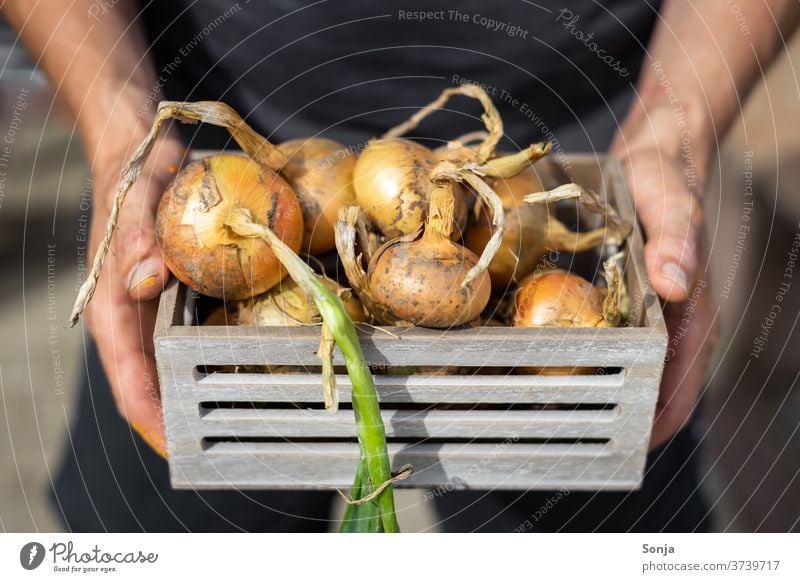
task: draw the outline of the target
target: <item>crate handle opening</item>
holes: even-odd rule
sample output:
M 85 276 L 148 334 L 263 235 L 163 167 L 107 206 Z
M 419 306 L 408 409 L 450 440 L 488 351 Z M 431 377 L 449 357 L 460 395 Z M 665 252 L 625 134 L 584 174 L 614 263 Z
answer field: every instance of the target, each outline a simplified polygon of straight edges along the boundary
M 385 410 L 422 411 L 476 411 L 480 410 L 493 411 L 597 411 L 616 412 L 619 406 L 615 403 L 590 403 L 586 402 L 574 403 L 550 403 L 546 402 L 538 403 L 437 403 L 415 402 L 386 402 Z M 216 410 L 285 410 L 289 409 L 310 410 L 325 410 L 324 403 L 320 401 L 310 402 L 293 402 L 289 401 L 279 402 L 237 401 L 203 401 L 198 404 L 201 418 Z M 352 402 L 340 402 L 339 410 L 352 410 Z
M 393 443 L 409 445 L 438 445 L 465 444 L 506 445 L 510 447 L 517 445 L 606 445 L 611 442 L 612 438 L 599 438 L 527 437 L 523 438 L 505 437 L 454 438 L 450 437 L 399 437 L 387 436 L 387 443 Z M 328 437 L 323 440 L 313 437 L 259 437 L 216 436 L 212 437 L 203 437 L 201 442 L 203 450 L 209 452 L 213 450 L 216 445 L 241 444 L 268 444 L 277 443 L 302 445 L 307 444 L 333 443 L 358 445 L 357 439 L 349 437 Z
M 580 379 L 609 377 L 621 380 L 626 370 L 622 367 L 566 366 L 536 366 L 537 373 L 526 373 L 524 368 L 506 368 L 435 365 L 425 366 L 418 372 L 419 367 L 409 366 L 392 366 L 379 364 L 370 366 L 373 375 L 399 378 L 425 377 L 456 378 L 462 376 L 529 377 L 554 377 Z M 321 376 L 322 366 L 288 365 L 231 365 L 199 365 L 194 368 L 193 374 L 196 381 L 201 381 L 211 376 L 228 376 L 257 375 L 266 377 L 303 376 Z M 343 366 L 334 366 L 335 374 L 346 375 L 346 371 Z

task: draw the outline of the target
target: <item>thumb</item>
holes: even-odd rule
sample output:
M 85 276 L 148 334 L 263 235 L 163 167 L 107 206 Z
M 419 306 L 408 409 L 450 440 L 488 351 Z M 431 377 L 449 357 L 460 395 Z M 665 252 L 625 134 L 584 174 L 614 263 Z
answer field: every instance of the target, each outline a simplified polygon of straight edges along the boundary
M 668 206 L 659 217 L 651 217 L 642 221 L 648 239 L 644 249 L 646 267 L 656 293 L 665 300 L 671 302 L 680 302 L 687 299 L 693 285 L 698 266 L 697 252 L 701 226 L 695 223 L 702 221 L 699 205 L 694 196 L 688 194 L 669 197 Z
M 155 232 L 156 211 L 163 192 L 172 178 L 183 154 L 182 145 L 161 142 L 152 150 L 151 157 L 154 163 L 148 163 L 127 197 L 124 212 L 121 213 L 116 234 L 115 255 L 123 279 L 122 283 L 132 298 L 141 301 L 153 299 L 159 295 L 168 281 L 170 275 L 156 241 Z
M 119 243 L 116 247 L 124 286 L 132 298 L 141 301 L 149 300 L 158 296 L 168 281 L 169 273 L 163 260 L 155 239 L 155 210 L 148 202 L 149 196 L 133 205 L 133 199 L 128 209 L 128 218 L 120 220 L 118 235 Z
M 698 242 L 703 228 L 703 215 L 701 203 L 686 187 L 682 172 L 670 165 L 665 165 L 659 159 L 658 163 L 631 164 L 628 169 L 629 181 L 632 186 L 638 216 L 643 226 L 647 241 L 644 250 L 646 268 L 656 293 L 663 299 L 670 302 L 679 302 L 688 299 L 698 265 Z

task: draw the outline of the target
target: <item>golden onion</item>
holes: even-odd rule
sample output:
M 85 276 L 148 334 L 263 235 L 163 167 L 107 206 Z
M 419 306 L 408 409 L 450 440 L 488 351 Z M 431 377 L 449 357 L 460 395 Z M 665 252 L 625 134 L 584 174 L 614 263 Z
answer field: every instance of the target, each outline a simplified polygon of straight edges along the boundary
M 334 226 L 339 209 L 356 201 L 352 183 L 356 157 L 344 146 L 332 140 L 320 138 L 290 140 L 277 146 L 280 151 L 285 154 L 288 160 L 281 172 L 295 191 L 303 211 L 304 229 L 302 248 L 307 254 L 321 254 L 332 250 L 335 246 Z
M 359 156 L 354 168 L 353 181 L 357 203 L 363 210 L 373 226 L 385 237 L 390 239 L 414 233 L 424 224 L 433 185 L 430 179 L 431 173 L 439 160 L 436 154 L 421 144 L 405 139 L 373 139 Z M 455 187 L 455 224 L 454 236 L 459 236 L 466 222 L 467 206 L 462 188 Z
M 176 176 L 163 195 L 156 215 L 156 237 L 166 264 L 172 273 L 183 283 L 204 295 L 231 300 L 245 299 L 269 290 L 286 275 L 286 271 L 264 240 L 239 236 L 225 225 L 232 209 L 247 209 L 255 220 L 266 225 L 295 252 L 299 251 L 303 234 L 303 220 L 301 208 L 292 189 L 280 175 L 261 164 L 239 155 L 219 154 L 189 163 Z

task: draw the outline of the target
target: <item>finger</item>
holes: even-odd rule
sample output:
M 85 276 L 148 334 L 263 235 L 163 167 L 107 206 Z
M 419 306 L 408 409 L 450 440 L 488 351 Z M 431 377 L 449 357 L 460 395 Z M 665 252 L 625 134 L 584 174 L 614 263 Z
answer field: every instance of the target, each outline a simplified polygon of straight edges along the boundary
M 689 288 L 693 281 L 692 275 L 695 271 L 697 266 L 694 242 L 688 238 L 681 238 L 673 234 L 658 236 L 654 239 L 649 240 L 645 247 L 645 263 L 655 291 L 662 299 L 672 302 L 678 302 L 688 298 Z
M 706 368 L 716 342 L 719 328 L 718 310 L 707 282 L 703 276 L 693 288 L 688 300 L 679 304 L 674 303 L 666 305 L 664 314 L 669 333 L 666 360 L 650 444 L 651 450 L 670 438 L 686 425 L 694 413 L 704 384 Z
M 158 142 L 151 153 L 152 164 L 148 163 L 126 199 L 124 212 L 120 215 L 114 246 L 116 258 L 120 266 L 121 277 L 129 295 L 136 300 L 144 301 L 152 299 L 158 296 L 168 281 L 169 273 L 157 244 L 155 234 L 155 217 L 159 202 L 164 191 L 173 175 L 174 165 L 170 162 L 178 162 L 183 151 L 181 145 L 170 142 Z
M 684 301 L 688 297 L 697 269 L 697 242 L 703 222 L 702 208 L 696 197 L 686 189 L 682 175 L 673 168 L 665 168 L 660 161 L 650 162 L 651 168 L 641 163 L 636 167 L 633 179 L 637 212 L 647 238 L 644 250 L 646 267 L 654 288 L 659 296 L 670 302 Z
M 106 374 L 111 385 L 118 411 L 151 448 L 164 458 L 167 454 L 166 444 L 152 337 L 157 309 L 157 301 L 139 302 L 131 299 L 119 279 L 114 278 L 118 273 L 111 272 L 100 280 L 101 288 L 87 311 L 87 322 L 92 330 Z

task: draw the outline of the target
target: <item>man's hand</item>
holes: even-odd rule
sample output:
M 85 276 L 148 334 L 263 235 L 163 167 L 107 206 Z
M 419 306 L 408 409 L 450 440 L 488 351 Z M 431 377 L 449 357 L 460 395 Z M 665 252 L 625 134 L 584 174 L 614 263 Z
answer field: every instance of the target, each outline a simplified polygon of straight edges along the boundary
M 147 58 L 148 43 L 140 23 L 140 4 L 134 0 L 120 0 L 99 19 L 92 17 L 97 8 L 95 0 L 36 0 L 6 0 L 2 5 L 3 15 L 17 31 L 39 67 L 45 71 L 75 119 L 91 169 L 94 186 L 90 247 L 95 253 L 105 227 L 123 163 L 148 132 L 150 120 L 143 117 L 153 112 L 158 85 L 153 63 Z M 96 292 L 85 314 L 121 413 L 156 450 L 165 453 L 165 443 L 152 341 L 157 297 L 169 276 L 154 240 L 154 217 L 159 198 L 171 177 L 170 167 L 179 165 L 184 150 L 176 137 L 165 137 L 156 143 L 144 171 L 128 195 L 107 262 L 99 280 Z M 142 108 L 149 100 L 150 108 Z
M 664 313 L 670 337 L 651 444 L 653 448 L 668 439 L 688 421 L 696 405 L 717 330 L 715 302 L 707 282 L 701 197 L 703 193 L 705 173 L 719 141 L 735 119 L 748 92 L 800 21 L 800 4 L 795 0 L 766 0 L 748 5 L 748 34 L 743 33 L 726 2 L 693 3 L 690 11 L 682 0 L 664 0 L 641 71 L 632 105 L 611 148 L 622 161 L 646 237 L 645 262 L 656 293 L 666 302 Z
M 695 194 L 687 187 L 687 175 L 694 171 L 678 156 L 668 156 L 657 147 L 645 147 L 626 152 L 619 138 L 613 150 L 622 159 L 626 175 L 646 237 L 645 260 L 649 276 L 656 292 L 666 302 L 663 311 L 669 334 L 669 341 L 650 447 L 654 448 L 666 441 L 686 424 L 694 412 L 704 380 L 704 375 L 717 335 L 717 311 L 706 271 L 707 261 L 704 245 L 702 208 Z
M 157 307 L 157 298 L 167 281 L 169 274 L 155 240 L 155 213 L 162 194 L 181 162 L 184 152 L 182 144 L 175 137 L 166 137 L 157 142 L 141 175 L 128 194 L 107 261 L 99 280 L 95 294 L 85 313 L 86 322 L 94 338 L 120 413 L 150 446 L 165 457 L 166 446 L 154 353 L 153 336 Z M 93 164 L 93 212 L 91 230 L 91 248 L 95 253 L 102 238 L 118 183 L 120 168 L 144 134 L 138 131 L 127 148 L 112 148 Z M 110 135 L 109 139 L 120 138 Z

